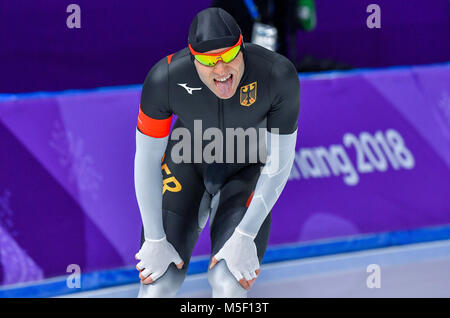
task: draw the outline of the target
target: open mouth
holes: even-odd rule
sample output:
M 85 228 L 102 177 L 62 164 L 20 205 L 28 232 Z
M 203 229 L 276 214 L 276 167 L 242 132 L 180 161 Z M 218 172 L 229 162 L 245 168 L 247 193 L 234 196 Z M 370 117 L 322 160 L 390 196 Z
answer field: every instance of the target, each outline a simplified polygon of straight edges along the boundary
M 231 95 L 232 86 L 233 76 L 232 74 L 228 74 L 230 75 L 220 78 L 214 78 L 214 82 L 216 86 L 219 90 L 220 91 L 220 95 L 224 96 L 228 96 Z

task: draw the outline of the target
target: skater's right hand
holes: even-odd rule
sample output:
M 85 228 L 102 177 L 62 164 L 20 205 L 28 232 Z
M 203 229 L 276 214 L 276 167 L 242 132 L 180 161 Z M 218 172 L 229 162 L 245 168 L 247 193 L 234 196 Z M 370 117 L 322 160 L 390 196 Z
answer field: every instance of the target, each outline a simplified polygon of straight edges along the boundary
M 136 259 L 141 261 L 135 266 L 140 272 L 139 276 L 143 284 L 151 284 L 163 275 L 166 271 L 168 267 L 173 261 L 178 269 L 182 269 L 184 263 L 180 256 L 171 243 L 167 241 L 166 236 L 159 240 L 154 240 L 146 239 L 140 250 L 135 256 Z

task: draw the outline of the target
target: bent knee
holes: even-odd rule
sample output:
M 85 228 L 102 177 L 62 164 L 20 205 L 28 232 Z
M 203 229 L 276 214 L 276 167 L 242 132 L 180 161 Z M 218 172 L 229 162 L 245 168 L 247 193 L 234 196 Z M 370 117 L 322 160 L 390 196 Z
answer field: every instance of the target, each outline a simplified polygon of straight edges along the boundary
M 247 292 L 239 283 L 229 270 L 226 264 L 223 260 L 217 263 L 213 268 L 208 271 L 208 281 L 212 289 L 213 297 L 218 298 L 247 298 Z
M 141 283 L 138 295 L 138 298 L 171 298 L 175 297 L 183 282 L 185 278 L 186 274 L 186 270 L 179 270 L 171 264 L 165 274 L 158 279 L 154 282 L 150 284 L 145 284 Z

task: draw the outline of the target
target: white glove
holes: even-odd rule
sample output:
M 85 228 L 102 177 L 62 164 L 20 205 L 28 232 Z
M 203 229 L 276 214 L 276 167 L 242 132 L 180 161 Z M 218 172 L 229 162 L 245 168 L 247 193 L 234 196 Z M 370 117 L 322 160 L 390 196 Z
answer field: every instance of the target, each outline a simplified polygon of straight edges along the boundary
M 257 277 L 256 271 L 260 267 L 257 255 L 257 251 L 253 236 L 243 232 L 236 228 L 231 237 L 226 241 L 224 245 L 214 257 L 218 261 L 225 260 L 227 267 L 236 279 L 238 281 L 244 278 L 246 280 L 251 280 Z M 213 261 L 210 268 L 212 268 L 217 262 Z
M 167 240 L 165 235 L 161 240 L 152 240 L 146 239 L 140 250 L 135 256 L 137 260 L 140 260 L 136 267 L 138 270 L 142 270 L 141 275 L 146 278 L 150 275 L 153 282 L 163 275 L 166 271 L 168 267 L 172 262 L 176 264 L 178 269 L 181 269 L 183 265 L 183 261 L 171 243 L 170 244 Z

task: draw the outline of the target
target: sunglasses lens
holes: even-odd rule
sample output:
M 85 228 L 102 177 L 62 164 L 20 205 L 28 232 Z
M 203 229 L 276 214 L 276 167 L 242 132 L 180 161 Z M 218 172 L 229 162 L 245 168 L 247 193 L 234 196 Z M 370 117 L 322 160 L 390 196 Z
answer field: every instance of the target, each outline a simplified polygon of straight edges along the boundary
M 218 55 L 211 56 L 209 55 L 201 55 L 199 54 L 195 55 L 195 59 L 202 64 L 206 66 L 215 66 L 219 60 L 221 60 L 226 63 L 228 63 L 232 61 L 236 57 L 240 50 L 240 45 L 230 49 L 222 54 L 218 56 Z
M 216 56 L 200 55 L 195 55 L 195 59 L 202 64 L 206 66 L 214 66 L 217 62 L 217 58 Z
M 238 53 L 239 53 L 240 47 L 241 46 L 237 46 L 222 54 L 222 59 L 225 63 L 229 63 L 233 60 L 234 60 Z

